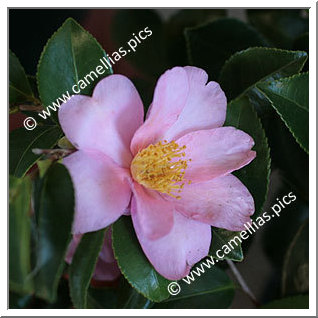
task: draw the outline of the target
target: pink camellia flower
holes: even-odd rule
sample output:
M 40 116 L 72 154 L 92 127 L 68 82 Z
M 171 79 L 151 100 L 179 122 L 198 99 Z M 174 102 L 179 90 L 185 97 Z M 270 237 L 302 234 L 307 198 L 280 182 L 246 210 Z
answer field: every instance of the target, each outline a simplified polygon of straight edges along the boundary
M 202 69 L 187 66 L 174 68 L 165 72 L 157 82 L 153 100 L 144 123 L 143 105 L 138 93 L 130 80 L 121 75 L 112 75 L 102 80 L 97 84 L 92 97 L 77 95 L 61 106 L 59 113 L 60 122 L 66 136 L 78 150 L 64 159 L 64 163 L 68 168 L 74 183 L 76 199 L 76 212 L 73 227 L 73 233 L 78 234 L 101 229 L 116 221 L 129 208 L 137 237 L 146 256 L 160 274 L 170 280 L 177 280 L 187 275 L 193 265 L 207 255 L 211 241 L 211 225 L 234 231 L 242 230 L 254 212 L 254 201 L 248 190 L 231 172 L 241 168 L 251 162 L 255 158 L 256 152 L 251 150 L 254 144 L 253 139 L 244 132 L 232 127 L 223 127 L 226 115 L 226 97 L 217 82 L 208 82 L 208 74 Z
M 120 271 L 113 253 L 111 241 L 111 230 L 107 230 L 105 236 L 104 244 L 103 245 L 96 264 L 94 273 L 92 278 L 98 281 L 112 281 L 116 279 L 120 276 Z M 82 234 L 75 234 L 68 247 L 66 255 L 65 260 L 68 264 L 71 264 L 74 255 L 77 247 L 81 240 Z

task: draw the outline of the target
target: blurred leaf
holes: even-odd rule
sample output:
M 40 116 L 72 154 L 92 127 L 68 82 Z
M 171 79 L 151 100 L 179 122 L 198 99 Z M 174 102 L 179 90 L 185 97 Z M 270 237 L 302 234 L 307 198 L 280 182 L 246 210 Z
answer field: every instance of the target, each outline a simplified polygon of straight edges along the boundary
M 37 256 L 37 263 L 35 271 L 36 277 L 36 296 L 53 303 L 56 299 L 58 284 L 62 274 L 64 266 L 64 259 L 67 248 L 71 238 L 71 232 L 74 210 L 74 192 L 71 178 L 66 168 L 61 164 L 58 163 L 51 166 L 44 177 L 41 190 L 38 196 L 34 198 L 37 204 L 39 210 L 38 219 L 38 233 Z
M 225 126 L 233 126 L 247 133 L 254 139 L 255 145 L 252 149 L 256 151 L 256 158 L 248 165 L 239 170 L 234 172 L 234 175 L 238 177 L 248 189 L 254 198 L 255 206 L 255 212 L 252 218 L 256 218 L 260 214 L 267 195 L 270 171 L 270 160 L 268 143 L 261 123 L 257 116 L 255 111 L 252 106 L 247 97 L 243 96 L 234 100 L 228 104 Z
M 9 49 L 9 100 L 10 104 L 13 104 L 25 102 L 35 101 L 35 98 L 31 88 L 30 84 L 23 68 L 15 54 Z
M 281 269 L 283 266 L 284 257 L 291 242 L 294 238 L 296 233 L 301 225 L 305 222 L 308 217 L 308 205 L 303 201 L 301 196 L 294 189 L 290 184 L 286 182 L 285 178 L 276 170 L 270 187 L 272 200 L 268 205 L 267 212 L 272 212 L 270 207 L 277 202 L 274 198 L 282 199 L 283 197 L 291 192 L 295 195 L 297 199 L 282 210 L 279 218 L 272 218 L 270 222 L 266 224 L 266 228 L 264 228 L 263 240 L 264 250 L 268 259 L 272 262 L 272 267 L 275 267 L 281 277 Z M 279 276 L 279 283 L 281 282 Z
M 212 309 L 221 308 L 227 308 L 230 306 L 234 296 L 235 288 L 234 284 L 229 278 L 224 271 L 215 266 L 208 269 L 201 266 L 205 271 L 199 278 L 194 274 L 192 275 L 193 279 L 192 283 L 190 278 L 188 281 L 190 284 L 183 280 L 179 280 L 178 283 L 181 289 L 181 292 L 175 296 L 172 296 L 167 300 L 159 304 L 156 304 L 154 308 L 186 308 L 193 309 L 191 308 L 199 309 L 214 308 Z M 199 263 L 191 269 L 195 270 Z
M 308 153 L 309 149 L 309 82 L 308 73 L 303 73 L 287 78 L 283 78 L 279 80 L 271 82 L 264 82 L 257 85 L 257 88 L 270 100 L 272 105 L 279 115 L 302 148 Z
M 159 302 L 169 297 L 169 294 L 167 288 L 169 281 L 157 273 L 144 254 L 135 233 L 130 217 L 123 216 L 112 225 L 112 238 L 114 253 L 119 266 L 122 273 L 131 285 L 140 293 L 145 297 L 155 302 Z
M 90 84 L 79 92 L 83 95 L 91 95 L 94 87 L 101 79 L 112 73 L 112 70 L 102 69 L 106 71 L 100 76 L 96 71 L 96 67 L 101 64 L 100 59 L 107 56 L 105 52 L 97 41 L 73 19 L 69 18 L 63 24 L 53 35 L 48 41 L 42 52 L 38 65 L 37 79 L 39 92 L 43 106 L 47 106 L 51 104 L 68 91 L 70 95 L 75 95 L 72 90 L 72 86 L 78 83 L 79 80 L 83 80 L 86 75 L 90 74 L 87 78 Z M 51 116 L 56 122 L 58 121 L 56 112 L 51 112 Z M 92 72 L 94 70 L 96 77 Z M 87 84 L 86 80 L 83 85 Z
M 188 50 L 188 55 L 190 64 L 205 69 L 209 75 L 210 80 L 216 80 L 218 77 L 224 62 L 234 53 L 253 46 L 266 46 L 266 42 L 258 32 L 248 25 L 238 20 L 230 18 L 223 19 L 220 19 L 195 28 L 186 29 L 185 34 Z
M 284 262 L 282 280 L 282 292 L 283 296 L 294 295 L 294 294 L 305 293 L 309 291 L 309 221 L 307 220 L 299 229 L 293 239 L 286 253 Z
M 90 309 L 115 309 L 116 302 L 117 296 L 117 291 L 116 289 L 107 287 L 108 288 L 90 288 L 88 289 L 87 300 L 87 308 Z
M 226 15 L 226 10 L 222 9 L 208 9 L 182 9 L 177 11 L 176 14 L 172 15 L 168 21 L 165 25 L 165 30 L 167 41 L 168 59 L 169 57 L 170 67 L 177 65 L 182 66 L 188 65 L 187 56 L 186 42 L 184 32 L 186 28 L 192 28 L 207 22 L 208 21 L 210 22 Z
M 59 127 L 55 126 L 38 126 L 33 131 L 29 131 L 22 127 L 12 131 L 9 135 L 9 173 L 17 177 L 23 177 L 25 174 L 32 166 L 35 163 L 43 156 L 41 155 L 37 155 L 32 152 L 32 149 L 37 148 L 48 149 L 53 147 L 61 136 L 62 132 Z
M 106 229 L 107 228 L 94 232 L 87 233 L 83 235 L 79 244 L 75 252 L 72 262 L 70 266 L 69 275 L 70 293 L 73 303 L 76 308 L 87 308 L 87 292 L 95 267 L 96 263 L 104 241 Z
M 301 10 L 297 9 L 248 9 L 247 12 L 248 18 L 251 24 L 261 32 L 269 40 L 272 47 L 287 49 L 291 49 L 294 39 L 304 32 L 308 31 L 308 18 L 301 17 Z
M 166 69 L 164 56 L 163 31 L 163 26 L 160 17 L 155 10 L 147 9 L 117 9 L 112 20 L 111 31 L 110 33 L 113 41 L 118 49 L 117 51 L 113 52 L 111 57 L 114 61 L 116 55 L 119 54 L 118 60 L 123 57 L 129 61 L 141 71 L 149 75 L 156 77 Z M 120 55 L 119 47 L 126 51 L 126 54 L 122 53 Z M 136 47 L 134 48 L 130 47 L 129 44 Z M 144 31 L 147 26 L 148 30 Z M 140 38 L 144 36 L 144 40 Z
M 31 301 L 32 299 L 32 295 L 24 295 L 22 296 L 13 292 L 10 291 L 9 294 L 9 309 L 22 309 L 27 307 Z
M 261 308 L 264 309 L 308 309 L 309 307 L 309 295 L 297 295 L 299 296 L 288 297 L 277 300 L 275 300 L 269 303 L 262 306 Z
M 10 290 L 20 294 L 30 293 L 33 292 L 33 281 L 30 274 L 31 270 L 31 226 L 29 214 L 30 210 L 31 194 L 31 180 L 27 177 L 20 179 L 10 176 L 9 179 L 9 282 Z
M 222 249 L 222 246 L 227 245 L 235 236 L 239 235 L 240 232 L 234 232 L 223 229 L 213 227 L 212 230 L 212 239 L 210 248 L 209 255 L 216 259 L 219 259 L 216 254 L 216 252 L 220 249 Z M 228 259 L 239 262 L 243 260 L 243 253 L 240 242 L 235 241 L 238 245 L 233 244 L 234 248 L 227 254 L 225 254 L 223 259 Z
M 150 308 L 153 306 L 153 302 L 144 297 L 133 288 L 127 281 L 127 280 L 122 277 L 118 291 L 118 296 L 116 308 L 125 309 L 143 309 Z
M 287 77 L 299 73 L 307 59 L 307 55 L 305 52 L 297 51 L 287 51 L 269 48 L 251 48 L 235 54 L 225 63 L 220 73 L 219 82 L 229 101 L 240 95 L 255 87 L 259 82 L 276 80 L 282 77 Z
M 38 168 L 39 170 L 39 174 L 40 178 L 43 178 L 46 172 L 51 165 L 52 165 L 53 161 L 49 159 L 45 159 L 47 160 L 39 160 L 37 163 Z
M 75 148 L 71 143 L 66 137 L 67 136 L 63 136 L 60 140 L 59 138 L 58 144 L 58 148 L 59 147 L 63 149 L 75 149 Z
M 30 86 L 34 96 L 38 99 L 39 99 L 39 96 L 37 84 L 36 76 L 31 75 L 27 75 L 27 78 L 29 82 Z

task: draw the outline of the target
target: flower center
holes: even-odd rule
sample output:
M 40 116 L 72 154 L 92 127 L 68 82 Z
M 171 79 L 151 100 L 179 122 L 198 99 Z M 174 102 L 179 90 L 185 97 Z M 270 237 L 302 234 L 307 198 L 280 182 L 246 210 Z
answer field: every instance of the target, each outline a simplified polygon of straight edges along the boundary
M 169 195 L 178 199 L 182 198 L 176 193 L 180 193 L 185 184 L 183 181 L 188 162 L 192 159 L 184 160 L 186 146 L 180 147 L 174 140 L 168 143 L 165 139 L 164 142 L 159 142 L 153 145 L 152 144 L 138 152 L 134 158 L 131 165 L 131 172 L 133 177 L 137 182 L 150 189 L 158 191 Z M 188 181 L 189 185 L 192 181 Z

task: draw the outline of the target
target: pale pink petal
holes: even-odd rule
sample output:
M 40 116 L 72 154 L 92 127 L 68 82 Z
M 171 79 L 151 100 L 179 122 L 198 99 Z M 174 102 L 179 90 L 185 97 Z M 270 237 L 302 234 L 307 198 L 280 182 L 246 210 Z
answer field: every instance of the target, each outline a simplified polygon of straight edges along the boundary
M 167 235 L 156 240 L 151 240 L 146 237 L 140 228 L 139 224 L 135 222 L 134 216 L 134 212 L 132 211 L 133 222 L 135 230 L 143 251 L 158 273 L 170 280 L 178 280 L 188 275 L 192 266 L 206 256 L 208 253 L 211 241 L 211 228 L 209 225 L 186 218 L 181 213 L 175 212 L 174 215 L 174 224 L 172 229 Z M 166 211 L 162 211 L 163 215 Z
M 77 149 L 86 150 L 98 150 L 107 155 L 120 165 L 127 168 L 132 158 L 129 148 L 131 140 L 136 130 L 143 123 L 143 105 L 138 93 L 130 80 L 121 75 L 111 75 L 102 80 L 96 85 L 92 97 L 81 95 L 75 95 L 68 101 L 61 106 L 59 112 L 59 120 L 62 128 L 66 136 Z
M 168 130 L 163 137 L 169 141 L 177 139 L 186 134 L 192 131 L 215 128 L 223 126 L 226 116 L 227 100 L 224 93 L 217 82 L 208 82 L 208 76 L 206 72 L 200 68 L 187 66 L 188 67 L 184 67 L 188 76 L 190 89 L 186 103 L 176 122 Z
M 199 182 L 209 180 L 216 177 L 228 174 L 235 170 L 237 170 L 248 164 L 254 159 L 256 155 L 255 151 L 250 151 L 254 144 L 253 139 L 246 133 L 233 127 L 221 127 L 213 129 L 197 131 L 187 134 L 176 141 L 179 146 L 186 145 L 185 154 L 186 152 L 186 159 L 191 159 L 186 170 L 185 179 L 190 180 L 193 182 Z
M 99 258 L 96 264 L 94 273 L 92 278 L 99 281 L 111 281 L 117 279 L 120 275 L 121 273 L 118 266 L 116 261 L 111 263 L 104 262 L 101 258 Z
M 68 246 L 65 258 L 65 261 L 69 264 L 71 264 L 72 260 L 78 245 L 79 244 L 82 237 L 82 234 L 76 234 L 72 236 L 72 239 Z
M 155 89 L 153 102 L 147 119 L 143 125 L 138 129 L 133 138 L 131 145 L 131 150 L 134 155 L 141 149 L 146 148 L 149 144 L 158 142 L 162 137 L 169 127 L 175 123 L 187 100 L 189 89 L 189 84 L 187 74 L 184 68 L 176 67 L 165 72 L 159 79 Z
M 176 209 L 180 212 L 194 220 L 206 223 L 213 226 L 226 229 L 232 231 L 239 231 L 244 229 L 244 224 L 250 221 L 250 217 L 254 212 L 255 210 L 253 197 L 243 183 L 238 178 L 230 174 L 228 175 L 219 177 L 209 181 L 187 185 L 184 188 L 180 195 L 182 199 L 176 200 L 175 199 Z
M 108 228 L 106 231 L 104 244 L 99 255 L 99 258 L 96 264 L 96 265 L 93 277 L 95 280 L 104 281 L 109 281 L 114 280 L 119 277 L 120 273 L 120 271 L 116 261 L 114 255 L 112 248 L 111 232 L 111 228 Z
M 173 225 L 173 219 L 174 203 L 164 200 L 157 191 L 150 190 L 146 189 L 142 186 L 135 182 L 133 186 L 133 196 L 131 204 L 131 213 L 134 223 L 138 224 L 140 230 L 146 238 L 154 240 L 167 234 L 171 229 Z
M 111 263 L 115 261 L 115 259 L 112 247 L 111 228 L 110 226 L 109 228 L 107 228 L 105 235 L 105 240 L 103 245 L 99 256 L 103 261 L 107 263 Z
M 119 218 L 127 207 L 131 198 L 130 181 L 129 171 L 116 165 L 112 160 L 102 153 L 98 152 L 78 151 L 63 159 L 63 162 L 68 168 L 72 178 L 75 190 L 75 213 L 73 225 L 73 233 L 77 234 L 82 233 L 99 230 L 111 224 Z

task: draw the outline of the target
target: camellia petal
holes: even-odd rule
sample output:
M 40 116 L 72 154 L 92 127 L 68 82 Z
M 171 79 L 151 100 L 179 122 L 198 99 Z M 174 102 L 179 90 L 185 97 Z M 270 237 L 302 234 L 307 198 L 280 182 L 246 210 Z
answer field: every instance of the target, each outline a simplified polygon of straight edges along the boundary
M 91 97 L 80 95 L 75 95 L 65 103 L 61 105 L 59 112 L 59 120 L 62 128 L 66 136 L 77 149 L 86 150 L 97 150 L 102 152 L 107 155 L 120 165 L 124 167 L 128 167 L 132 158 L 129 148 L 131 140 L 136 130 L 143 123 L 143 106 L 139 95 L 131 81 L 122 75 L 111 75 L 102 80 L 97 84 Z
M 75 214 L 73 226 L 73 233 L 77 234 L 82 233 L 99 230 L 111 224 L 121 216 L 128 205 L 131 197 L 131 191 L 129 183 L 130 178 L 129 171 L 116 165 L 112 160 L 102 153 L 98 152 L 78 151 L 63 159 L 63 162 L 69 170 L 72 178 L 75 190 Z
M 174 222 L 173 227 L 168 234 L 156 240 L 152 240 L 147 238 L 137 222 L 133 219 L 134 227 L 138 238 L 142 248 L 147 257 L 159 274 L 170 280 L 178 280 L 188 275 L 192 266 L 203 258 L 208 255 L 211 239 L 211 227 L 206 224 L 192 220 L 175 211 L 174 216 Z M 132 211 L 132 217 L 134 214 Z
M 133 190 L 134 195 L 133 195 L 131 207 L 131 213 L 134 224 L 138 224 L 140 230 L 144 236 L 151 240 L 157 239 L 169 233 L 173 225 L 173 218 L 174 204 L 164 199 L 160 196 L 158 192 L 151 190 L 147 190 L 142 186 L 137 183 L 134 183 Z
M 176 201 L 176 209 L 188 217 L 194 220 L 206 223 L 213 226 L 233 231 L 239 231 L 244 229 L 244 224 L 251 221 L 250 217 L 254 212 L 255 208 L 253 198 L 249 191 L 239 179 L 230 174 L 228 175 L 219 177 L 212 180 L 200 183 L 195 183 L 184 187 L 181 197 L 181 199 Z
M 188 66 L 183 68 L 187 71 L 189 82 L 189 94 L 185 105 L 177 120 L 168 130 L 164 135 L 164 138 L 168 140 L 174 140 L 192 131 L 215 128 L 223 126 L 226 116 L 226 112 L 227 100 L 224 93 L 217 82 L 211 82 L 207 83 L 208 79 L 207 73 L 202 69 L 195 67 Z
M 137 131 L 132 139 L 131 150 L 134 155 L 140 150 L 146 147 L 150 144 L 155 144 L 176 121 L 186 102 L 189 91 L 189 83 L 186 71 L 181 67 L 176 67 L 165 72 L 159 79 L 155 90 L 154 97 L 151 107 L 151 111 L 147 114 L 147 118 L 145 122 Z
M 185 154 L 186 154 L 185 159 L 191 159 L 185 173 L 185 179 L 190 180 L 193 182 L 200 182 L 210 180 L 216 177 L 228 174 L 243 167 L 252 161 L 256 155 L 255 151 L 250 150 L 254 144 L 253 139 L 246 133 L 233 127 L 222 127 L 214 129 L 197 131 L 187 134 L 176 141 L 179 146 L 186 145 Z

